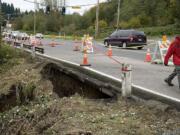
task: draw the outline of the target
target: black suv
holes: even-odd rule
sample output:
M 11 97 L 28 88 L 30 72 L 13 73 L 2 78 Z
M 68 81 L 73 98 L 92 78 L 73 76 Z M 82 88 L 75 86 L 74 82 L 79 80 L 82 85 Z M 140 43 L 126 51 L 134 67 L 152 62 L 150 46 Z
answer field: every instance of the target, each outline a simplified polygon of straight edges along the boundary
M 132 47 L 137 47 L 137 49 L 141 49 L 145 46 L 143 45 L 147 45 L 147 39 L 145 34 L 143 33 L 145 32 L 134 30 L 117 30 L 115 31 L 108 37 L 104 39 L 104 43 L 106 47 L 107 46 L 112 45 L 121 47 L 125 48 Z

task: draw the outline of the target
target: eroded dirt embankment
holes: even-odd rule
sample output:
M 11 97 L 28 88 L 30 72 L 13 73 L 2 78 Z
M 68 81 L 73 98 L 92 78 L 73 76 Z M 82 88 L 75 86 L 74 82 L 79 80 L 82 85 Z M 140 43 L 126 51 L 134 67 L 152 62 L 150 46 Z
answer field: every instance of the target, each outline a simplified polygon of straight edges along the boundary
M 75 74 L 69 74 L 67 70 L 65 71 L 61 69 L 61 67 L 55 64 L 51 63 L 50 63 L 46 65 L 41 72 L 43 78 L 50 80 L 53 86 L 53 92 L 54 92 L 60 97 L 68 97 L 73 95 L 76 93 L 84 97 L 87 97 L 92 99 L 105 98 L 111 98 L 107 95 L 102 93 L 96 84 L 92 84 L 84 82 L 83 80 L 78 78 Z M 77 72 L 76 74 L 78 74 Z
M 47 63 L 42 61 L 38 59 L 37 59 L 32 62 L 33 63 L 29 63 L 25 60 L 22 64 L 24 65 L 19 65 L 10 70 L 9 75 L 8 72 L 2 76 L 4 76 L 0 84 L 2 86 L 1 90 L 0 99 L 0 111 L 6 110 L 12 106 L 15 106 L 19 104 L 23 104 L 33 100 L 37 95 L 36 90 L 40 87 L 44 87 L 42 86 L 45 85 L 40 83 L 45 82 L 49 81 L 51 87 L 52 87 L 51 91 L 56 94 L 59 98 L 65 97 L 69 97 L 77 93 L 81 96 L 93 99 L 98 99 L 111 98 L 107 95 L 101 92 L 99 87 L 94 84 L 85 83 L 85 82 L 81 80 L 77 77 L 73 75 L 68 75 L 70 74 L 66 71 L 62 70 L 61 67 L 55 64 L 51 63 Z

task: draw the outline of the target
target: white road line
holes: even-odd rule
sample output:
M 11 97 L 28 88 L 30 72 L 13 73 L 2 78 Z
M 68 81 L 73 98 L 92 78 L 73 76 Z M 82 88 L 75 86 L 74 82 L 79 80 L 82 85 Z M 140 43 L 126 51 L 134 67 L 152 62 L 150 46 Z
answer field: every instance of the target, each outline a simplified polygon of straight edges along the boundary
M 175 101 L 179 103 L 180 103 L 180 99 L 172 97 L 169 96 L 155 91 L 153 90 L 148 89 L 137 85 L 132 84 L 132 86 L 133 86 L 147 92 L 149 92 L 156 95 L 166 98 L 170 100 Z

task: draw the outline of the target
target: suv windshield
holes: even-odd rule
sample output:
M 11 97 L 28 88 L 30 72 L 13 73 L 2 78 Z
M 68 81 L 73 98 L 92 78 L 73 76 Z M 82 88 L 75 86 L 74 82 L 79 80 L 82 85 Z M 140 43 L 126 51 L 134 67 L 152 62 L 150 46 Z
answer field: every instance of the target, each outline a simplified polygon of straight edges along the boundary
M 117 36 L 117 31 L 114 31 L 110 36 L 115 37 L 113 36 Z
M 133 35 L 145 35 L 145 33 L 141 31 L 133 31 Z
M 127 37 L 132 34 L 132 31 L 130 30 L 119 30 L 118 32 L 118 36 L 125 37 Z

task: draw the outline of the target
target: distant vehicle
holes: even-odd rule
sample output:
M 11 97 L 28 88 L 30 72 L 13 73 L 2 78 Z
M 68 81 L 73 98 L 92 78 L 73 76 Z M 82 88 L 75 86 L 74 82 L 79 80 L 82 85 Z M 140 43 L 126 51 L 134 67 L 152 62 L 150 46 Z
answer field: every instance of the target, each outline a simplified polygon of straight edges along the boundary
M 108 37 L 104 39 L 104 43 L 106 47 L 107 46 L 111 45 L 118 46 L 123 48 L 132 47 L 138 47 L 136 48 L 140 50 L 141 49 L 146 45 L 147 45 L 147 39 L 145 33 L 143 31 L 131 30 L 117 30 L 115 31 Z
M 20 32 L 19 37 L 21 40 L 25 40 L 29 39 L 29 35 L 26 33 L 21 33 Z
M 2 32 L 2 36 L 4 37 L 7 36 L 7 32 Z
M 37 38 L 43 39 L 44 37 L 42 33 L 38 33 L 34 36 Z
M 11 33 L 11 37 L 14 39 L 19 37 L 20 33 L 19 31 L 12 31 Z

